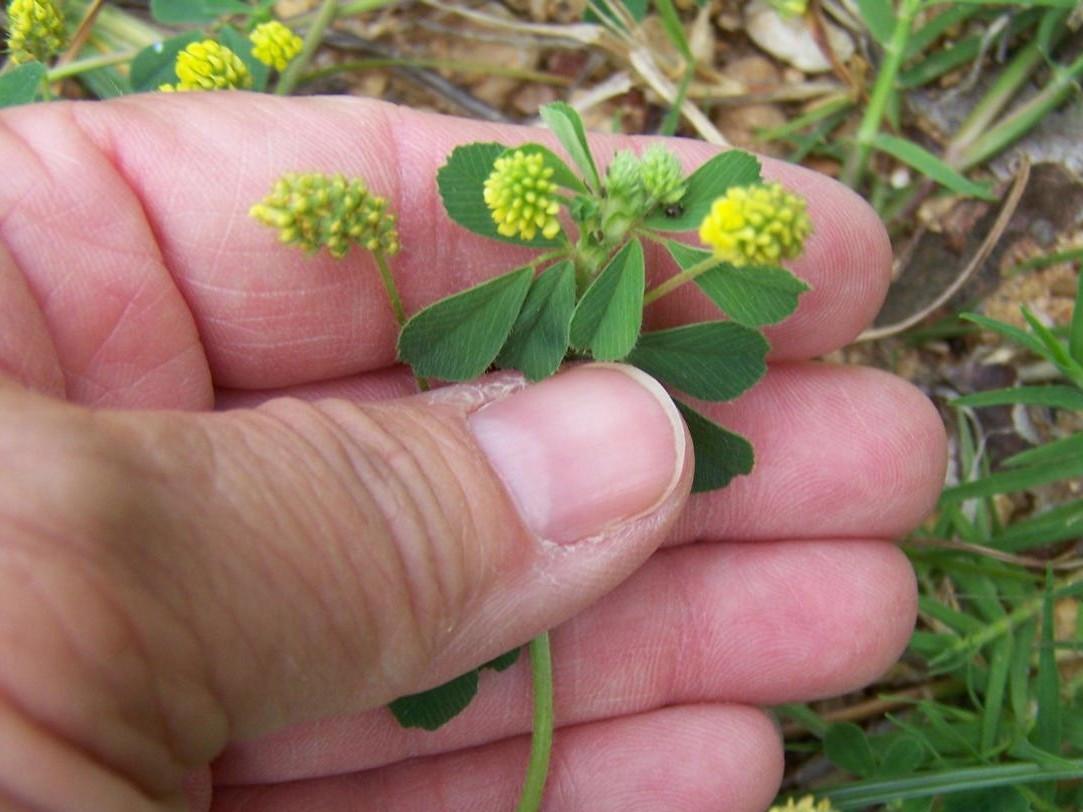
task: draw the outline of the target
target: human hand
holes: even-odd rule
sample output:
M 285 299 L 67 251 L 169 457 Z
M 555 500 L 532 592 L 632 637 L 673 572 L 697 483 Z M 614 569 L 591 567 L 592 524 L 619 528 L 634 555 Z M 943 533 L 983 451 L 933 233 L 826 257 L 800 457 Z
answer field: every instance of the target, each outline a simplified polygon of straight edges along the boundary
M 530 711 L 527 664 L 484 680 L 475 704 L 436 734 L 399 729 L 382 704 L 444 681 L 560 623 L 553 636 L 558 730 L 547 798 L 549 809 L 763 810 L 782 771 L 778 732 L 757 706 L 842 693 L 875 679 L 905 646 L 916 609 L 911 569 L 889 540 L 910 530 L 933 504 L 943 476 L 943 435 L 938 417 L 917 390 L 883 373 L 807 361 L 847 342 L 873 317 L 887 285 L 890 250 L 874 213 L 841 186 L 807 171 L 765 160 L 765 173 L 808 197 L 816 232 L 794 270 L 813 286 L 793 318 L 767 332 L 774 346 L 769 376 L 741 400 L 704 410 L 753 441 L 758 468 L 723 491 L 687 498 L 691 472 L 684 432 L 654 385 L 612 367 L 584 367 L 524 390 L 512 375 L 410 398 L 410 373 L 393 365 L 396 329 L 367 256 L 303 258 L 245 215 L 281 171 L 329 171 L 362 176 L 398 210 L 405 248 L 394 263 L 408 311 L 509 267 L 520 253 L 461 231 L 442 214 L 433 177 L 453 145 L 474 140 L 521 141 L 521 130 L 427 116 L 354 99 L 283 100 L 229 93 L 17 108 L 0 116 L 0 370 L 0 651 L 0 807 L 68 810 L 195 809 L 510 809 L 526 759 Z M 654 325 L 708 317 L 707 305 L 685 288 L 648 311 Z M 679 144 L 688 167 L 711 154 L 706 144 Z M 598 137 L 602 155 L 622 141 Z

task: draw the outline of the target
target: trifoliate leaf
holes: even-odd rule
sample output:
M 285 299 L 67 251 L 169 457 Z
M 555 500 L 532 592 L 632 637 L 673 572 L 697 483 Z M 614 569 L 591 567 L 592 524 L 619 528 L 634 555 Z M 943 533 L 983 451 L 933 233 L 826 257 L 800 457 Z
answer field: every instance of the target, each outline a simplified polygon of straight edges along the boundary
M 539 114 L 545 123 L 558 139 L 573 161 L 583 173 L 589 187 L 597 191 L 601 187 L 598 171 L 588 144 L 582 120 L 577 111 L 565 102 L 555 102 L 541 107 Z
M 750 473 L 754 465 L 754 454 L 751 444 L 744 438 L 723 428 L 681 401 L 675 401 L 692 438 L 695 461 L 692 492 L 703 492 L 723 488 L 736 476 Z
M 865 732 L 855 724 L 847 722 L 831 724 L 827 729 L 823 741 L 825 755 L 837 766 L 859 777 L 871 776 L 876 770 L 876 761 Z
M 644 223 L 647 227 L 669 232 L 684 231 L 698 228 L 716 198 L 724 194 L 730 186 L 743 186 L 761 182 L 759 161 L 749 153 L 738 150 L 729 150 L 713 157 L 702 165 L 689 177 L 687 190 L 677 205 L 659 207 L 645 219 Z
M 0 76 L 0 108 L 32 103 L 47 73 L 45 66 L 40 62 L 32 61 L 25 64 L 12 68 Z
M 528 266 L 487 281 L 428 306 L 409 319 L 402 329 L 398 343 L 399 358 L 411 366 L 417 375 L 452 381 L 469 380 L 483 373 L 496 358 L 515 322 L 534 275 Z
M 448 682 L 424 692 L 399 698 L 389 704 L 389 708 L 401 726 L 407 728 L 420 728 L 430 731 L 436 730 L 464 710 L 477 693 L 479 678 L 479 670 L 475 669 Z
M 777 323 L 789 316 L 796 308 L 800 294 L 809 290 L 809 286 L 786 269 L 779 267 L 736 267 L 727 263 L 720 263 L 694 278 L 695 283 L 732 320 L 753 327 Z M 682 269 L 687 269 L 710 257 L 712 253 L 673 241 L 669 241 L 665 244 L 670 254 Z
M 254 56 L 252 42 L 247 36 L 231 26 L 223 26 L 218 32 L 218 37 L 221 43 L 237 54 L 247 67 L 252 79 L 252 91 L 263 92 L 266 88 L 270 72 L 270 68 Z
M 181 51 L 190 44 L 204 39 L 204 34 L 199 31 L 192 31 L 149 46 L 143 49 L 133 58 L 130 69 L 130 82 L 134 92 L 156 91 L 161 84 L 171 84 L 177 81 L 175 70 L 176 58 Z
M 516 236 L 505 236 L 498 233 L 496 224 L 484 199 L 484 183 L 491 173 L 495 160 L 508 150 L 506 145 L 493 142 L 476 142 L 456 148 L 437 174 L 437 183 L 447 215 L 455 222 L 472 232 L 495 240 L 534 247 L 551 247 L 560 244 L 557 240 L 544 238 L 541 234 L 528 241 Z
M 663 330 L 643 333 L 626 360 L 664 382 L 695 397 L 711 401 L 721 401 L 733 399 L 756 383 L 766 372 L 766 355 L 770 345 L 758 331 L 732 322 L 716 321 L 699 323 Z
M 638 241 L 632 239 L 610 261 L 582 296 L 572 319 L 570 338 L 573 347 L 589 349 L 595 360 L 612 361 L 624 358 L 635 344 L 641 326 L 645 275 L 643 250 Z
M 542 273 L 533 281 L 510 334 L 497 359 L 498 366 L 521 370 L 529 380 L 536 381 L 552 375 L 565 357 L 569 340 L 570 326 L 575 306 L 576 288 L 574 267 L 571 262 L 564 261 L 554 265 Z

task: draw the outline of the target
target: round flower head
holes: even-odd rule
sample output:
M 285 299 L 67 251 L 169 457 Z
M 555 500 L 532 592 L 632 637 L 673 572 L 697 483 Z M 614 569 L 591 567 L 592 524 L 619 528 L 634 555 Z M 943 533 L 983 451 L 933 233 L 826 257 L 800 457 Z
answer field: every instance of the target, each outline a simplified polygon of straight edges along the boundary
M 673 152 L 659 145 L 654 145 L 646 150 L 642 157 L 642 180 L 645 191 L 655 201 L 664 205 L 675 204 L 684 196 L 687 186 L 683 178 L 683 171 L 680 161 Z
M 485 182 L 483 195 L 499 234 L 508 237 L 519 236 L 526 240 L 533 240 L 539 230 L 547 238 L 554 238 L 562 228 L 556 216 L 560 205 L 553 195 L 557 185 L 551 180 L 554 170 L 544 165 L 544 155 L 517 150 L 496 160 L 492 171 Z
M 787 191 L 779 183 L 767 183 L 748 186 L 732 187 L 722 196 L 715 200 L 709 212 L 700 225 L 699 235 L 702 242 L 712 247 L 716 257 L 735 266 L 770 265 L 799 255 L 811 230 L 811 222 L 807 214 L 805 201 L 800 197 Z
M 178 54 L 175 63 L 175 72 L 179 80 L 176 85 L 161 84 L 159 91 L 192 91 L 249 88 L 252 84 L 252 78 L 244 62 L 230 49 L 212 40 L 191 43 Z
M 7 47 L 12 64 L 19 64 L 36 60 L 45 61 L 61 49 L 65 39 L 65 27 L 63 18 L 54 0 L 12 0 L 7 11 L 8 24 Z
M 363 180 L 346 178 L 340 174 L 330 176 L 318 173 L 288 173 L 279 179 L 268 196 L 250 209 L 250 215 L 262 223 L 278 229 L 280 240 L 313 252 L 324 246 L 336 258 L 343 257 L 352 242 L 372 252 L 394 255 L 400 249 L 395 216 L 387 211 L 386 200 L 369 192 Z
M 302 39 L 282 23 L 277 21 L 269 21 L 259 25 L 250 33 L 249 38 L 253 45 L 252 54 L 262 63 L 280 72 L 284 70 L 287 65 L 302 49 Z
M 795 802 L 791 797 L 785 805 L 773 805 L 767 812 L 835 812 L 835 808 L 831 804 L 829 800 L 823 799 L 817 802 L 813 796 L 808 795 Z

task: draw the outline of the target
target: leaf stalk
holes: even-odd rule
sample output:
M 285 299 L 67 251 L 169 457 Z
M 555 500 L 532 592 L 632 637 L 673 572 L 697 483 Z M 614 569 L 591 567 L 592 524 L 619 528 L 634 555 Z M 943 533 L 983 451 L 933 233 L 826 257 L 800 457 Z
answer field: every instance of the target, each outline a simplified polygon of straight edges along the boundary
M 553 699 L 553 677 L 550 645 L 548 632 L 544 632 L 531 641 L 530 648 L 534 702 L 533 727 L 529 763 L 521 796 L 516 808 L 517 812 L 536 812 L 540 809 L 544 787 L 547 779 L 552 747 L 554 724 Z

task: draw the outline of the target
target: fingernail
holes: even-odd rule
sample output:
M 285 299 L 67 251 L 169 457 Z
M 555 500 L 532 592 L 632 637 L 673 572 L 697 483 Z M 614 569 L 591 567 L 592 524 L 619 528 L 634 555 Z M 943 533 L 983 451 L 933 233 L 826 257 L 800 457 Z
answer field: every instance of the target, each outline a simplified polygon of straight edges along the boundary
M 593 364 L 577 367 L 491 403 L 470 416 L 469 422 L 477 441 L 514 500 L 526 525 L 539 537 L 566 545 L 595 535 L 654 510 L 673 490 L 679 481 L 684 459 L 685 434 L 678 412 L 663 387 L 644 373 L 629 366 Z

